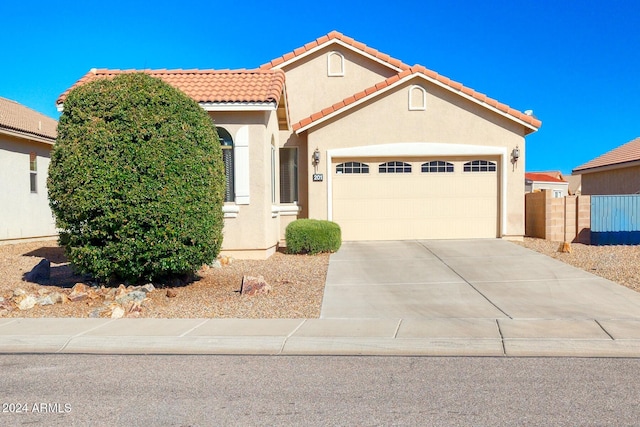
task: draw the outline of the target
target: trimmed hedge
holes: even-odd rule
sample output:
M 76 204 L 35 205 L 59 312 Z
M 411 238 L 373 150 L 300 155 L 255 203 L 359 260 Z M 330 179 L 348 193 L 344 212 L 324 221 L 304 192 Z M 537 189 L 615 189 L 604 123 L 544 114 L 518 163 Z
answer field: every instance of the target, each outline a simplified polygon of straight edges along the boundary
M 221 249 L 223 221 L 222 209 L 225 186 L 221 148 L 215 127 L 207 114 L 197 103 L 180 91 L 160 80 L 141 73 L 121 74 L 113 79 L 102 79 L 79 86 L 68 94 L 58 128 L 58 137 L 52 151 L 48 182 L 50 204 L 60 231 L 60 243 L 76 269 L 102 281 L 147 282 L 192 274 L 205 263 L 214 260 Z
M 323 252 L 335 252 L 341 247 L 341 230 L 338 224 L 334 222 L 324 220 L 306 219 L 299 219 L 292 222 L 287 226 L 285 235 L 287 247 L 287 252 L 298 254 L 315 254 Z

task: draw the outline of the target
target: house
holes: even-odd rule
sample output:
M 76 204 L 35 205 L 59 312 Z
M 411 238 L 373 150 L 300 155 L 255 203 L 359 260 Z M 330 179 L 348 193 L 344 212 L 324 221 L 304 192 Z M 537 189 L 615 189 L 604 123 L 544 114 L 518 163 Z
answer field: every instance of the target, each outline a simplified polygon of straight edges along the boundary
M 266 258 L 273 253 L 284 236 L 285 227 L 296 218 L 330 219 L 342 227 L 343 240 L 490 238 L 522 238 L 524 231 L 524 170 L 525 136 L 539 129 L 541 122 L 530 114 L 523 113 L 419 65 L 410 66 L 349 37 L 334 31 L 253 70 L 141 70 L 181 89 L 209 112 L 219 131 L 227 174 L 223 251 L 238 257 Z M 107 78 L 126 71 L 93 69 L 75 85 L 99 78 Z M 66 92 L 56 101 L 62 109 Z
M 525 193 L 530 193 L 542 190 L 547 190 L 551 191 L 554 198 L 561 198 L 568 195 L 569 183 L 560 177 L 563 175 L 560 173 L 554 174 L 546 172 L 532 172 L 528 173 L 525 173 Z
M 640 138 L 639 137 L 608 152 L 572 170 L 574 175 L 581 175 L 582 194 L 587 195 L 640 194 Z
M 55 141 L 56 135 L 57 121 L 11 100 L 0 97 L 0 189 L 0 243 L 5 243 L 38 238 L 52 238 L 57 235 L 55 224 L 49 205 L 46 184 L 51 149 Z

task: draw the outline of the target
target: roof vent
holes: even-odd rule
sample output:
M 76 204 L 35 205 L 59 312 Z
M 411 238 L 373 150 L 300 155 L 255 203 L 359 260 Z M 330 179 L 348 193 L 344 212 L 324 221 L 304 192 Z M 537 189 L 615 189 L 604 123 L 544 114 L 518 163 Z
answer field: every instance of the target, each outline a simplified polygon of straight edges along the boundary
M 39 119 L 38 126 L 38 130 L 42 130 L 42 123 Z
M 533 110 L 529 109 L 530 110 L 526 110 L 525 109 L 524 114 L 528 116 L 533 116 Z

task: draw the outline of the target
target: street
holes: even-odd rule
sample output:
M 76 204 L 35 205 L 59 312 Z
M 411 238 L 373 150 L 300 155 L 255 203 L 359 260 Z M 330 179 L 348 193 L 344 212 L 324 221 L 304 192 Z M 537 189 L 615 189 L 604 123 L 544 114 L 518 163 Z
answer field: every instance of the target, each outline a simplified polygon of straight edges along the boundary
M 637 425 L 640 414 L 638 404 L 640 359 L 368 357 L 178 356 L 15 355 L 0 355 L 2 374 L 2 409 L 0 425 L 87 426 L 128 425 L 184 426 L 245 425 L 437 425 L 441 426 L 492 425 Z

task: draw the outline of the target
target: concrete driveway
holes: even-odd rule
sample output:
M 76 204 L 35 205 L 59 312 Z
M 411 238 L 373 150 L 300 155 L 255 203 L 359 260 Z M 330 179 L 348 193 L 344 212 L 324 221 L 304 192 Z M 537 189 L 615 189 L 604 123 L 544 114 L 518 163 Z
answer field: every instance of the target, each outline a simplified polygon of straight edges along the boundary
M 544 328 L 547 337 L 555 319 L 598 319 L 601 323 L 611 319 L 635 319 L 629 326 L 637 327 L 640 316 L 640 294 L 622 286 L 505 240 L 489 239 L 485 240 L 444 240 L 345 242 L 339 251 L 331 256 L 321 313 L 322 319 L 339 318 L 453 319 L 495 319 L 505 319 L 499 324 L 509 327 L 509 319 L 542 319 L 548 322 L 537 322 L 538 327 Z

